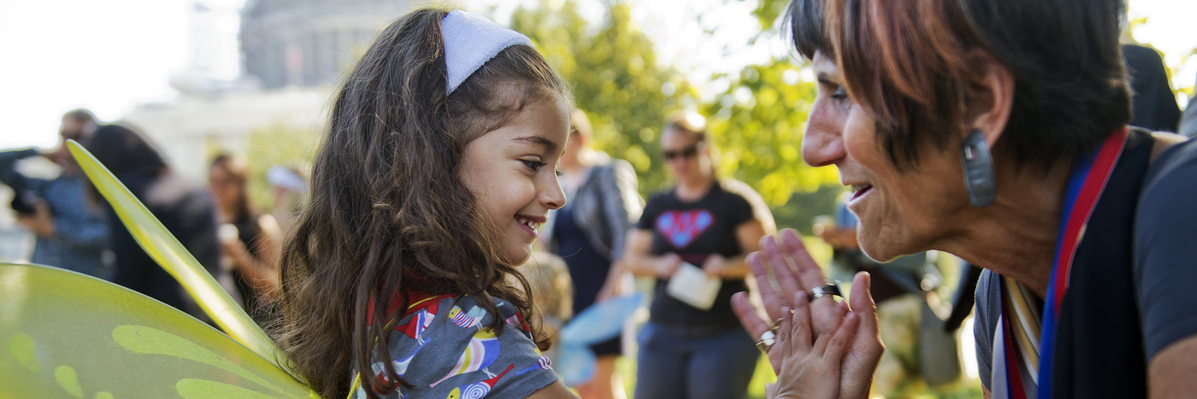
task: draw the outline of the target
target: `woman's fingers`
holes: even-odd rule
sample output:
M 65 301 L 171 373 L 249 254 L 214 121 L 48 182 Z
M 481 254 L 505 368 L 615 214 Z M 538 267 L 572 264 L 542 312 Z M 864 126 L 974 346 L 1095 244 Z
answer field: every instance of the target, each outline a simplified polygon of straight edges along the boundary
M 823 271 L 806 250 L 805 246 L 800 237 L 793 229 L 785 229 L 780 234 L 781 246 L 780 250 L 792 261 L 795 267 L 796 279 L 800 285 L 808 290 L 825 286 L 827 281 L 823 275 Z M 837 302 L 830 296 L 823 297 L 810 303 L 811 311 L 812 331 L 815 336 L 827 334 L 832 334 L 841 322 L 841 317 L 833 317 L 831 314 Z
M 792 321 L 790 337 L 793 339 L 788 343 L 790 347 L 790 351 L 800 355 L 804 355 L 809 352 L 812 344 L 811 319 L 810 308 L 804 291 L 799 291 L 793 294 L 792 300 L 794 304 L 793 313 L 791 317 Z
M 802 240 L 795 230 L 786 228 L 780 233 L 781 249 L 785 254 L 793 260 L 799 282 L 805 289 L 811 289 L 825 285 L 827 281 L 823 274 L 823 270 L 819 266 L 814 260 L 806 249 Z
M 823 357 L 826 364 L 839 364 L 842 358 L 857 332 L 857 326 L 860 322 L 861 317 L 854 313 L 849 313 L 843 322 L 836 331 L 834 335 L 821 337 L 823 348 L 819 348 L 817 343 L 816 348 L 824 350 Z
M 872 331 L 875 335 L 878 328 L 877 324 L 876 305 L 870 293 L 871 285 L 871 275 L 867 272 L 861 271 L 854 276 L 852 289 L 849 301 L 854 312 L 859 313 L 861 318 L 860 322 L 864 331 Z
M 748 300 L 747 292 L 740 292 L 733 295 L 731 302 L 733 310 L 741 324 L 754 340 L 759 340 L 760 336 L 772 327 L 769 323 L 759 317 L 755 309 Z
M 775 373 L 780 373 L 782 364 L 786 358 L 792 354 L 795 338 L 792 327 L 796 324 L 793 318 L 793 310 L 787 306 L 783 306 L 781 309 L 785 315 L 779 321 L 777 330 L 777 339 L 775 345 L 768 351 L 768 355 L 771 365 L 773 365 Z
M 772 328 L 770 324 L 759 317 L 755 309 L 751 304 L 748 298 L 747 292 L 740 292 L 733 295 L 731 302 L 733 310 L 742 325 L 755 342 L 758 342 L 764 334 Z M 784 342 L 779 336 L 775 338 L 774 348 L 768 350 L 767 354 L 775 373 L 780 372 L 781 362 L 785 352 L 780 350 L 780 343 Z M 788 307 L 780 307 L 779 309 L 784 309 L 788 314 Z
M 761 253 L 769 263 L 781 291 L 783 300 L 788 302 L 792 293 L 802 290 L 808 290 L 813 287 L 802 285 L 790 265 L 778 244 L 778 237 L 775 235 L 764 236 L 760 241 Z
M 770 320 L 776 320 L 781 317 L 780 307 L 785 305 L 769 281 L 768 273 L 761 259 L 760 253 L 754 252 L 747 255 L 746 260 L 750 270 L 756 279 L 758 291 L 761 296 L 762 304 Z

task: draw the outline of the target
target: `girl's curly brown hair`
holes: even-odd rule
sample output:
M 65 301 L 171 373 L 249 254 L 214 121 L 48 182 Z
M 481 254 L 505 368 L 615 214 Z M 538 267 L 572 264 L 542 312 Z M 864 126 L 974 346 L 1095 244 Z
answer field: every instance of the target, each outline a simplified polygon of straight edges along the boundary
M 352 369 L 364 370 L 362 384 L 371 399 L 396 387 L 371 375 L 371 363 L 382 362 L 387 379 L 408 386 L 397 377 L 387 350 L 390 331 L 407 308 L 407 294 L 413 290 L 431 294 L 473 295 L 491 314 L 497 314 L 495 296 L 509 301 L 532 322 L 537 344 L 546 350 L 548 342 L 534 316 L 531 295 L 526 281 L 513 266 L 501 263 L 494 229 L 488 227 L 472 193 L 459 177 L 463 151 L 470 141 L 502 125 L 529 102 L 569 97 L 561 80 L 534 48 L 516 45 L 505 49 L 474 73 L 451 94 L 446 93 L 446 65 L 440 23 L 449 11 L 424 8 L 406 15 L 386 28 L 352 71 L 334 101 L 328 132 L 313 163 L 311 196 L 284 247 L 281 265 L 283 323 L 275 329 L 279 345 L 291 362 L 293 373 L 324 398 L 343 398 L 349 393 Z M 397 297 L 400 305 L 389 314 L 383 305 Z M 496 316 L 492 327 L 501 330 L 505 325 Z M 508 284 L 508 275 L 523 284 Z

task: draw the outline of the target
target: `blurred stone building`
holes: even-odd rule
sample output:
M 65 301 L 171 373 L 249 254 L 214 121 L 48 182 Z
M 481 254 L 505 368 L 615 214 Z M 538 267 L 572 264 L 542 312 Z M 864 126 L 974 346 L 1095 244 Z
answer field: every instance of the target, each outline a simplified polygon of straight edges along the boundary
M 386 23 L 407 11 L 409 2 L 390 0 L 250 0 L 241 13 L 240 43 L 243 52 L 245 73 L 258 79 L 265 90 L 278 89 L 286 86 L 311 87 L 338 82 L 345 71 L 349 69 Z
M 165 152 L 176 171 L 198 181 L 206 176 L 206 163 L 211 154 L 220 150 L 246 150 L 250 134 L 261 129 L 291 130 L 316 134 L 323 127 L 333 90 L 386 23 L 411 10 L 414 0 L 248 0 L 239 11 L 214 9 L 201 0 L 193 3 L 189 30 L 191 38 L 191 59 L 187 70 L 172 77 L 170 84 L 181 93 L 176 100 L 165 103 L 142 104 L 122 119 L 141 130 Z M 239 14 L 240 30 L 236 39 L 240 48 L 240 76 L 230 80 L 214 78 L 211 57 L 218 52 L 220 28 L 234 12 Z M 271 159 L 255 159 L 254 162 L 272 163 Z

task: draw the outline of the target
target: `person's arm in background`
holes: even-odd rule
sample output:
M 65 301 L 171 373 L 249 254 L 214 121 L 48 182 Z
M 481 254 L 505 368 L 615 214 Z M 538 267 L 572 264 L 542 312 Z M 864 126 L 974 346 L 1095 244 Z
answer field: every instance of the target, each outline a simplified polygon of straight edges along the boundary
M 677 254 L 667 253 L 661 256 L 651 256 L 651 250 L 653 235 L 652 230 L 643 230 L 639 228 L 633 228 L 628 233 L 625 253 L 620 263 L 624 269 L 636 275 L 660 278 L 669 278 L 681 267 L 682 259 Z
M 27 177 L 19 173 L 16 169 L 16 163 L 23 159 L 41 154 L 36 150 L 31 148 L 30 149 L 6 151 L 0 152 L 0 183 L 16 188 L 19 187 L 23 188 Z
M 702 266 L 703 270 L 710 276 L 728 279 L 737 279 L 744 278 L 749 273 L 745 260 L 748 253 L 759 251 L 759 240 L 766 234 L 763 222 L 754 218 L 737 226 L 735 234 L 742 250 L 740 255 L 726 258 L 717 254 L 710 254 Z
M 740 222 L 736 225 L 735 235 L 741 249 L 740 255 L 726 258 L 717 254 L 710 255 L 701 267 L 709 276 L 730 279 L 738 279 L 746 277 L 750 271 L 745 262 L 747 254 L 760 250 L 760 240 L 764 235 L 776 232 L 776 226 L 771 212 L 759 194 L 745 183 L 732 179 L 724 179 L 719 184 L 726 191 L 740 196 L 743 201 L 738 201 L 732 204 L 734 217 Z
M 49 206 L 41 199 L 46 197 L 42 194 L 49 182 L 41 179 L 28 178 L 16 170 L 16 163 L 20 160 L 41 154 L 36 149 L 26 149 L 0 152 L 0 182 L 12 188 L 16 197 L 12 204 L 12 209 L 18 213 L 17 220 L 40 237 L 47 238 L 52 236 L 56 230 Z M 29 198 L 28 193 L 41 198 Z
M 1185 143 L 1169 159 L 1151 167 L 1160 172 L 1153 174 L 1141 196 L 1135 220 L 1134 241 L 1134 264 L 1133 275 L 1148 366 L 1148 381 L 1150 398 L 1170 398 L 1197 397 L 1197 380 L 1191 376 L 1197 375 L 1197 313 L 1192 311 L 1197 305 L 1197 290 L 1193 290 L 1193 281 L 1197 281 L 1197 269 L 1194 265 L 1192 242 L 1194 235 L 1192 228 L 1197 222 L 1197 208 L 1192 207 L 1197 194 L 1191 183 L 1197 176 L 1197 147 Z
M 56 227 L 54 235 L 63 244 L 69 247 L 80 249 L 97 250 L 107 248 L 108 244 L 109 227 L 102 211 L 87 198 L 84 180 L 72 179 L 65 181 L 59 181 L 52 184 L 69 184 L 78 185 L 68 190 L 60 190 L 55 192 L 76 194 L 65 198 L 52 198 L 46 197 L 48 202 L 52 202 L 55 208 L 59 209 L 69 207 L 77 208 L 70 212 L 61 212 L 52 220 Z
M 279 286 L 278 264 L 279 254 L 278 242 L 281 235 L 281 230 L 273 216 L 267 214 L 260 217 L 258 221 L 261 232 L 252 244 L 258 248 L 258 257 L 250 253 L 245 243 L 239 240 L 235 240 L 220 243 L 228 255 L 233 258 L 233 262 L 256 292 L 268 298 L 273 298 Z
M 620 261 L 624 254 L 627 241 L 628 232 L 632 229 L 634 221 L 639 219 L 643 207 L 642 200 L 637 191 L 637 180 L 633 169 L 626 161 L 614 160 L 611 164 L 609 174 L 604 173 L 603 190 L 603 213 L 612 235 L 610 258 L 612 263 L 605 281 L 597 296 L 596 301 L 601 301 L 621 293 L 621 279 L 627 272 Z

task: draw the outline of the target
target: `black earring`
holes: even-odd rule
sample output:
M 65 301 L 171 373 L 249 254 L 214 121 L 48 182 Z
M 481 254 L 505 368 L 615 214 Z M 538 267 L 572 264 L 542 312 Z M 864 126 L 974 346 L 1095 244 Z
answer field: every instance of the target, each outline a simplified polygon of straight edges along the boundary
M 995 173 L 991 153 L 984 136 L 980 130 L 973 130 L 964 140 L 961 151 L 961 158 L 964 172 L 965 184 L 969 197 L 970 204 L 977 207 L 985 207 L 991 205 L 995 200 L 997 191 Z

